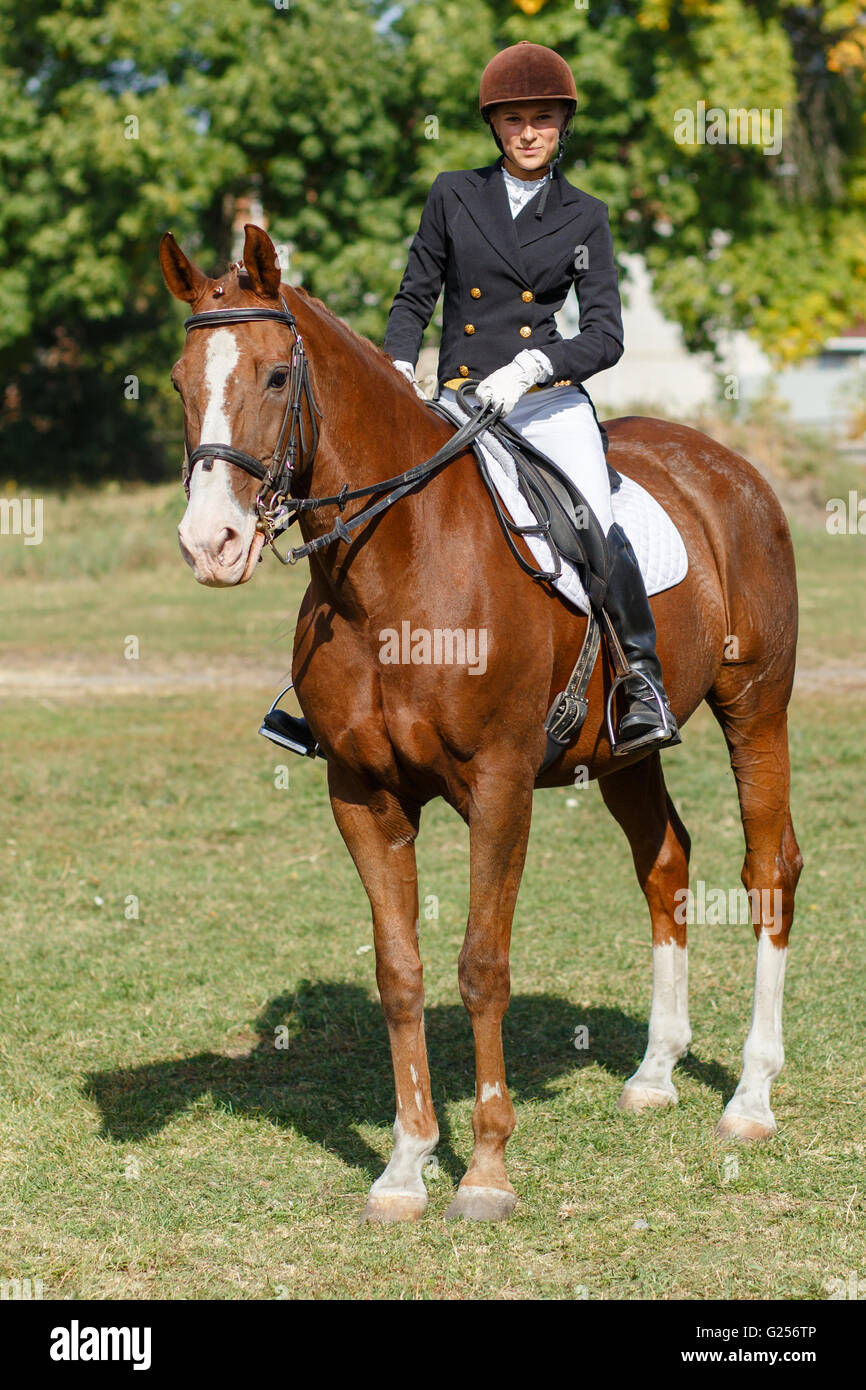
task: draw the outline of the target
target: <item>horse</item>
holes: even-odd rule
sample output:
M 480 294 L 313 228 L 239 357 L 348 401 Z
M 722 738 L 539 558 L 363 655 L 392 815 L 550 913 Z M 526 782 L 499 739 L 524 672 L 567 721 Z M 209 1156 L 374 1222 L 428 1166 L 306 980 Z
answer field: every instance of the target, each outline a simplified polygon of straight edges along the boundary
M 458 968 L 459 991 L 473 1027 L 475 1059 L 472 1157 L 446 1216 L 498 1221 L 511 1215 L 518 1199 L 506 1173 L 505 1150 L 516 1121 L 506 1082 L 501 1026 L 510 996 L 509 935 L 526 853 L 534 789 L 572 785 L 577 774 L 598 780 L 605 805 L 625 833 L 652 921 L 652 998 L 646 1052 L 617 1101 L 623 1111 L 642 1112 L 678 1102 L 671 1071 L 691 1045 L 687 990 L 688 833 L 667 792 L 659 751 L 613 758 L 603 713 L 613 674 L 607 660 L 598 661 L 588 689 L 590 712 L 578 737 L 542 775 L 546 711 L 566 681 L 586 630 L 586 616 L 523 572 L 506 546 L 471 449 L 352 533 L 334 534 L 335 506 L 302 511 L 298 524 L 309 553 L 309 584 L 300 608 L 291 663 L 295 695 L 325 758 L 331 810 L 371 903 L 377 982 L 391 1047 L 396 1097 L 392 1156 L 370 1189 L 361 1221 L 417 1221 L 428 1203 L 422 1172 L 438 1141 L 426 1051 L 415 844 L 423 805 L 440 796 L 468 823 L 470 844 L 469 912 Z M 652 600 L 665 683 L 680 728 L 705 700 L 723 729 L 735 778 L 745 842 L 743 869 L 757 947 L 754 1001 L 739 1080 L 716 1131 L 725 1140 L 762 1141 L 777 1132 L 769 1094 L 784 1061 L 781 1014 L 787 947 L 802 860 L 791 820 L 787 708 L 792 688 L 797 630 L 797 592 L 792 543 L 784 513 L 770 486 L 747 460 L 695 429 L 651 417 L 607 420 L 611 464 L 651 492 L 679 527 L 688 555 L 687 577 Z M 251 580 L 265 544 L 257 478 L 225 456 L 267 461 L 292 415 L 302 434 L 290 481 L 292 497 L 312 499 L 370 486 L 434 455 L 455 429 L 422 401 L 386 355 L 302 288 L 283 284 L 274 247 L 265 231 L 247 225 L 242 259 L 217 279 L 203 273 L 167 232 L 159 245 L 164 283 L 208 328 L 189 334 L 171 376 L 183 399 L 190 496 L 179 530 L 180 549 L 200 584 L 228 587 Z M 411 633 L 484 635 L 485 662 L 433 661 L 429 642 L 385 660 L 383 633 L 402 633 L 408 619 Z M 314 392 L 287 395 L 298 335 Z

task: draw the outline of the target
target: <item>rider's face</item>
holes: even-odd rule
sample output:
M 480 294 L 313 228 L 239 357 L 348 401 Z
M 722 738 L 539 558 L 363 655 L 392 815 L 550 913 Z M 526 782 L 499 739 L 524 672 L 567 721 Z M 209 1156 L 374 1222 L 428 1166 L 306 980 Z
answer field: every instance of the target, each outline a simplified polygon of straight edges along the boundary
M 498 105 L 491 113 L 491 125 L 501 141 L 506 158 L 505 165 L 509 172 L 524 178 L 540 177 L 555 154 L 566 111 L 565 103 L 556 100 L 545 103 L 526 101 Z

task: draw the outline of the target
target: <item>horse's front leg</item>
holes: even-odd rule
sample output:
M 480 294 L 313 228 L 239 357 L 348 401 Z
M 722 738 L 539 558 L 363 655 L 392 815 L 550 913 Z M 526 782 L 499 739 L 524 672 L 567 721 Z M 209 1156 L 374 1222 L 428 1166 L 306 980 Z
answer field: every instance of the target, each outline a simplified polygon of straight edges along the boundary
M 373 1184 L 361 1220 L 388 1222 L 419 1219 L 428 1203 L 422 1175 L 423 1166 L 438 1142 L 438 1129 L 432 1103 L 424 1030 L 422 969 L 418 946 L 418 894 L 414 840 L 417 833 L 419 809 L 329 763 L 328 768 L 329 790 L 335 820 L 356 865 L 372 906 L 377 981 L 390 1038 L 396 1091 L 393 1154 L 383 1174 Z
M 459 959 L 459 987 L 473 1026 L 476 1062 L 475 1103 L 473 1113 L 474 1148 L 471 1162 L 447 1213 L 448 1219 L 503 1220 L 511 1214 L 518 1200 L 505 1171 L 505 1146 L 515 1126 L 514 1112 L 506 1084 L 501 1025 L 510 997 L 509 952 L 512 920 L 525 857 L 531 817 L 532 783 L 530 770 L 528 784 L 517 784 L 503 775 L 480 778 L 473 790 L 469 817 L 470 837 L 470 909 L 466 935 Z

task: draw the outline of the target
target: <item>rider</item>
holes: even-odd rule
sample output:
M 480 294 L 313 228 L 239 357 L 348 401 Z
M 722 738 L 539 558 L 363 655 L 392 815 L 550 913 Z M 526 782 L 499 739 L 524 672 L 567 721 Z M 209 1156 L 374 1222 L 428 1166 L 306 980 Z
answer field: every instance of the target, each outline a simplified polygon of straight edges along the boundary
M 605 607 L 632 670 L 641 673 L 623 684 L 627 705 L 616 732 L 616 752 L 656 748 L 681 741 L 662 682 L 654 621 L 636 557 L 623 529 L 613 520 L 607 466 L 595 409 L 581 382 L 618 361 L 623 350 L 620 296 L 606 204 L 568 183 L 558 167 L 578 99 L 573 75 L 565 59 L 549 48 L 523 41 L 498 53 L 487 65 L 481 77 L 480 110 L 502 154 L 494 164 L 483 168 L 439 174 L 432 186 L 389 317 L 383 347 L 401 373 L 418 388 L 414 371 L 423 336 L 444 283 L 443 325 L 438 367 L 439 395 L 452 400 L 463 378 L 481 378 L 476 397 L 502 408 L 502 419 L 568 472 L 592 508 L 606 536 L 608 571 Z M 579 298 L 580 333 L 563 340 L 553 320 L 573 281 Z M 282 715 L 297 731 L 307 726 Z M 654 692 L 666 708 L 663 720 Z

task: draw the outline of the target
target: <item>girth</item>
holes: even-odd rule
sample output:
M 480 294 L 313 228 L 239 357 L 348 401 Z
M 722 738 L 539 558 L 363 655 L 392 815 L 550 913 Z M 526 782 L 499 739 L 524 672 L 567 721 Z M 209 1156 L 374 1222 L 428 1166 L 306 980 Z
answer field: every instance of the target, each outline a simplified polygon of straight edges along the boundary
M 554 462 L 499 418 L 487 428 L 511 456 L 521 492 L 535 519 L 534 525 L 517 525 L 503 507 L 478 441 L 473 446 L 480 472 L 510 550 L 523 569 L 539 582 L 552 584 L 561 576 L 563 559 L 575 565 L 590 604 L 583 643 L 567 685 L 553 700 L 545 720 L 546 748 L 537 776 L 542 774 L 576 738 L 588 713 L 587 690 L 600 649 L 601 623 L 606 631 L 618 680 L 625 679 L 629 668 L 603 606 L 607 580 L 608 558 L 604 533 L 593 511 L 573 481 Z M 554 569 L 546 572 L 525 559 L 513 538 L 542 535 L 554 557 Z M 464 391 L 472 391 L 478 383 L 468 380 L 457 387 L 458 403 L 472 418 L 472 409 L 464 399 Z M 622 484 L 621 476 L 607 463 L 612 492 Z M 454 417 L 437 402 L 427 403 L 452 424 Z M 606 433 L 599 423 L 605 450 L 608 446 Z

